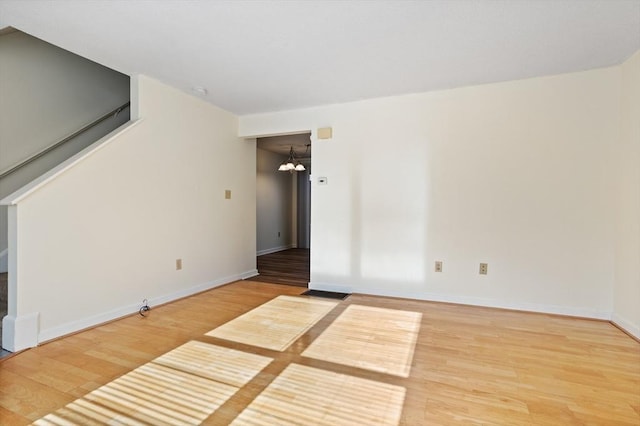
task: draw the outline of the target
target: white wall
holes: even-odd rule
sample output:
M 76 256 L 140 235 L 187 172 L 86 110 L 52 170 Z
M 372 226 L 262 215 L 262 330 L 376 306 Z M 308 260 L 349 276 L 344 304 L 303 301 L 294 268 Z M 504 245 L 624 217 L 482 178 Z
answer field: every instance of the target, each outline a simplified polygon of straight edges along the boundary
M 10 267 L 10 297 L 16 297 L 15 306 L 3 324 L 36 333 L 39 342 L 135 311 L 144 297 L 153 305 L 243 277 L 255 274 L 256 218 L 255 142 L 237 138 L 237 117 L 205 102 L 145 77 L 140 77 L 136 85 L 140 93 L 131 97 L 138 100 L 141 120 L 94 147 L 94 152 L 31 193 L 28 188 L 3 201 L 18 204 L 11 206 L 17 225 L 9 247 L 16 254 L 13 274 Z M 27 346 L 34 340 L 22 339 L 18 332 L 13 341 Z M 183 270 L 175 271 L 175 260 L 183 258 Z M 225 200 L 225 189 L 232 190 L 232 199 Z
M 615 178 L 613 192 L 616 198 L 614 206 L 615 218 L 615 246 L 614 321 L 640 338 L 640 50 L 621 66 L 621 136 L 619 141 L 611 141 L 614 148 L 613 167 Z
M 292 247 L 291 223 L 292 217 L 292 186 L 293 174 L 276 171 L 285 157 L 262 149 L 257 149 L 256 189 L 257 201 L 257 254 L 260 255 L 274 252 Z
M 276 113 L 240 117 L 240 136 L 259 136 L 332 126 L 332 140 L 318 140 L 312 135 L 314 178 L 328 177 L 328 185 L 312 184 L 311 288 L 348 291 L 457 302 L 605 318 L 610 318 L 613 306 L 613 269 L 612 200 L 610 194 L 609 143 L 619 134 L 619 71 L 617 67 L 584 72 Z M 489 263 L 489 275 L 477 275 L 480 261 Z M 445 262 L 442 274 L 433 272 L 436 259 Z
M 78 130 L 108 112 L 120 106 L 129 100 L 129 77 L 21 32 L 16 31 L 0 36 L 0 172 L 5 170 Z M 0 180 L 0 199 L 6 196 L 126 122 L 129 118 L 129 109 L 125 111 L 116 118 L 108 120 L 79 137 L 16 172 Z M 7 248 L 7 207 L 0 207 L 0 252 Z

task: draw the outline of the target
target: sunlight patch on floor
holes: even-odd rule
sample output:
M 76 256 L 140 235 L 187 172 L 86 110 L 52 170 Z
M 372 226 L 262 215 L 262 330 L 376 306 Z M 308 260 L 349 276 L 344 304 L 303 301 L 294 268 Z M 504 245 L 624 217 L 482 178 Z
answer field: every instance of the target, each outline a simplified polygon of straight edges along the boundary
M 271 362 L 271 358 L 242 352 L 196 341 L 191 341 L 97 389 L 57 411 L 36 421 L 34 425 L 88 425 L 99 424 L 130 425 L 167 424 L 198 425 Z
M 422 313 L 358 305 L 350 305 L 301 355 L 308 357 L 340 364 L 403 377 L 409 377 L 415 346 L 420 328 Z
M 338 304 L 338 302 L 293 296 L 278 296 L 278 297 L 238 317 L 205 334 L 209 336 L 273 350 L 282 351 L 286 350 L 295 340 L 301 336 L 321 319 Z
M 400 419 L 405 395 L 405 388 L 398 386 L 364 379 L 296 364 L 291 364 L 230 424 L 235 425 L 346 425 L 397 425 Z

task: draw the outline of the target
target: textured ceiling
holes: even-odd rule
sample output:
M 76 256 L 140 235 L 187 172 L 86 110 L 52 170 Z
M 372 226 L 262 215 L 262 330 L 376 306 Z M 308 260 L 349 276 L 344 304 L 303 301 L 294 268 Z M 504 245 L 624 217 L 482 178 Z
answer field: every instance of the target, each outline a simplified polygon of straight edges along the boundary
M 207 94 L 201 96 L 212 103 L 237 114 L 274 111 L 400 94 L 426 91 L 584 70 L 619 64 L 640 48 L 640 0 L 470 1 L 200 1 L 146 0 L 114 1 L 90 0 L 26 1 L 0 0 L 0 27 L 11 26 L 129 75 L 144 73 L 188 92 L 195 86 L 206 87 Z

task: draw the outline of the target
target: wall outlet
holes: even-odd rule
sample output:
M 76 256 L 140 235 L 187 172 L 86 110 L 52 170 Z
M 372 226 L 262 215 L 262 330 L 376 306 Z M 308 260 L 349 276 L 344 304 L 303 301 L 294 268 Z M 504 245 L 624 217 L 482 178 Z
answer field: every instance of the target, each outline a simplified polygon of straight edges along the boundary
M 441 261 L 436 261 L 435 264 L 435 272 L 442 272 L 443 264 L 443 262 Z
M 231 190 L 225 190 L 225 199 L 231 199 Z
M 176 259 L 175 266 L 176 264 L 176 270 L 181 270 L 182 268 L 182 259 Z
M 483 275 L 487 275 L 488 271 L 488 264 L 486 263 L 480 263 L 479 270 L 479 274 Z

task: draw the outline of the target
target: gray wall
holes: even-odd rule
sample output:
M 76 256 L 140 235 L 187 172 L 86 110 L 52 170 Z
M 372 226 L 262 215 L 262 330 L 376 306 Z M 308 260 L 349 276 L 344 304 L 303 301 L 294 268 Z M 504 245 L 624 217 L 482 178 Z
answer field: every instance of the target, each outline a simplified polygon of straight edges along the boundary
M 293 244 L 292 226 L 293 190 L 295 174 L 277 171 L 278 167 L 285 157 L 262 149 L 257 149 L 256 161 L 257 165 L 256 199 L 257 231 L 257 250 L 258 254 L 288 247 Z
M 0 34 L 0 172 L 18 163 L 44 148 L 71 134 L 129 100 L 129 77 L 21 32 L 16 31 Z M 102 137 L 129 120 L 129 108 L 116 118 L 112 118 L 12 175 L 0 180 L 0 199 L 8 195 Z M 0 252 L 7 248 L 7 230 L 6 207 L 0 207 Z

